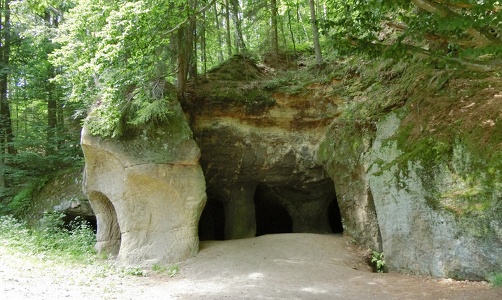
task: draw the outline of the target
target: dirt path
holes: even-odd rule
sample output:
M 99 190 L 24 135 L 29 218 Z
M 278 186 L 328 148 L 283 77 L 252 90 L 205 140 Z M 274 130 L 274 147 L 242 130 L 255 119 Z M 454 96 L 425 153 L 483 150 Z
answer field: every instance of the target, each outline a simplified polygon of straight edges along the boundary
M 10 253 L 0 245 L 0 299 L 167 299 L 494 299 L 502 299 L 502 288 L 491 288 L 486 283 L 456 282 L 449 280 L 435 280 L 395 274 L 379 274 L 357 269 L 364 269 L 358 258 L 348 246 L 344 237 L 334 235 L 283 234 L 264 236 L 252 239 L 217 242 L 202 242 L 199 255 L 179 265 L 179 274 L 172 278 L 166 273 L 157 273 L 150 271 L 147 277 L 138 277 L 124 274 L 107 264 L 77 265 L 64 265 L 39 258 L 30 258 Z

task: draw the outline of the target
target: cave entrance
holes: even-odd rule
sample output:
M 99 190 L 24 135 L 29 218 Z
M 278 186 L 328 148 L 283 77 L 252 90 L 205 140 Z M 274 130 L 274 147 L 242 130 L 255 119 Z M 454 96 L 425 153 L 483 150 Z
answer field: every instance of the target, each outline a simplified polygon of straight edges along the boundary
M 93 231 L 96 235 L 97 231 L 97 221 L 95 215 L 86 216 L 76 215 L 78 214 L 73 214 L 67 213 L 62 219 L 64 223 L 66 228 L 70 229 L 74 229 L 72 227 L 72 223 L 78 220 L 78 221 L 88 225 Z
M 198 233 L 200 241 L 211 240 L 225 240 L 224 231 L 225 221 L 224 210 L 224 206 L 222 202 L 218 201 L 208 193 L 208 198 L 205 206 L 200 218 L 199 223 Z
M 267 234 L 288 233 L 293 233 L 293 221 L 286 207 L 278 201 L 277 197 L 269 187 L 262 185 L 258 185 L 256 189 L 254 197 L 256 225 L 256 236 L 259 236 Z
M 331 230 L 334 233 L 343 233 L 343 227 L 341 215 L 340 210 L 338 203 L 338 200 L 335 193 L 334 198 L 331 202 L 328 207 L 328 218 Z
M 98 252 L 102 252 L 113 255 L 117 255 L 119 253 L 121 241 L 121 232 L 115 208 L 113 204 L 106 195 L 98 191 L 89 192 L 89 200 L 96 216 L 97 229 L 96 238 L 96 245 L 95 247 Z
M 256 228 L 256 236 L 283 233 L 317 233 L 322 234 L 343 233 L 343 226 L 333 181 L 329 179 L 306 187 L 298 188 L 286 186 L 271 186 L 260 184 L 256 187 L 253 198 L 253 203 L 254 211 L 245 211 L 246 215 L 242 219 L 250 215 L 254 216 Z M 225 203 L 213 193 L 208 192 L 208 200 L 199 221 L 199 237 L 200 241 L 209 240 L 225 240 L 225 222 L 229 222 L 225 217 Z
M 322 234 L 339 233 L 343 233 L 343 228 L 340 211 L 337 200 L 333 181 L 328 179 L 323 181 L 300 187 L 282 186 L 274 186 L 258 185 L 254 196 L 256 225 L 256 236 L 279 233 L 317 233 Z

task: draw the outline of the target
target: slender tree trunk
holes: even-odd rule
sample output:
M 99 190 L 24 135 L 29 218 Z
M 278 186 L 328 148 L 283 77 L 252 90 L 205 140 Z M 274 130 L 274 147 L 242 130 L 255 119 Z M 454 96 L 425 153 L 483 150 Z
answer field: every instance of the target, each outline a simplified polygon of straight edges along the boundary
M 290 33 L 291 39 L 293 46 L 294 54 L 296 57 L 296 45 L 293 31 L 291 19 L 291 13 L 289 8 L 287 9 L 288 21 L 288 25 Z
M 183 26 L 178 30 L 177 35 L 177 84 L 179 95 L 183 100 L 185 94 L 188 75 L 188 68 L 189 52 L 191 51 L 191 47 L 187 50 L 186 36 L 192 34 L 187 33 L 187 26 Z
M 201 46 L 202 56 L 203 70 L 204 78 L 206 78 L 207 69 L 207 65 L 206 40 L 206 13 L 204 10 L 203 15 L 201 31 Z
M 316 59 L 316 63 L 320 66 L 323 62 L 319 39 L 319 35 L 315 10 L 315 0 L 309 0 L 310 10 L 312 31 L 313 35 L 313 40 Z
M 193 79 L 193 80 L 197 81 L 197 23 L 197 19 L 195 14 L 191 14 L 189 17 L 190 19 L 189 26 L 189 40 L 187 40 L 187 45 L 189 49 L 188 66 L 188 72 L 189 78 Z M 192 11 L 196 11 L 197 7 L 197 0 L 190 0 L 191 4 Z
M 279 53 L 278 32 L 278 24 L 277 20 L 278 16 L 277 7 L 277 0 L 271 0 L 271 25 L 272 35 L 271 42 L 272 42 L 271 46 L 274 57 L 278 57 Z
M 57 115 L 57 96 L 55 84 L 49 80 L 54 77 L 55 73 L 53 67 L 49 65 L 49 69 L 47 73 L 47 114 L 46 147 L 46 151 L 47 155 L 51 155 L 55 153 L 57 149 L 56 134 L 58 120 Z M 54 24 L 52 24 L 52 17 L 49 11 L 46 11 L 45 14 L 44 19 L 46 26 L 50 27 L 54 27 Z
M 239 53 L 242 53 L 246 51 L 246 47 L 243 36 L 242 31 L 242 21 L 240 17 L 240 9 L 239 0 L 229 0 L 232 2 L 230 2 L 232 10 L 232 17 L 233 19 L 236 38 L 236 46 Z
M 10 49 L 10 34 L 10 11 L 9 0 L 0 1 L 0 83 L 0 187 L 5 188 L 6 186 L 5 169 L 6 163 L 5 154 L 15 154 L 15 149 L 13 145 L 13 133 L 9 99 L 8 98 L 8 89 Z
M 225 0 L 225 12 L 226 32 L 226 37 L 227 53 L 230 58 L 232 55 L 232 50 L 231 33 L 230 16 L 230 12 L 228 0 Z
M 304 40 L 300 39 L 300 42 L 304 41 L 308 41 L 310 38 L 308 31 L 304 24 L 306 24 L 305 23 L 302 16 L 300 12 L 300 6 L 297 0 L 296 5 L 296 9 L 297 21 L 301 26 L 302 30 L 304 34 Z
M 218 45 L 223 45 L 223 43 L 221 35 L 221 26 L 219 18 L 219 12 L 218 10 L 216 0 L 214 3 L 215 23 Z M 218 55 L 218 62 L 222 62 L 224 60 L 223 55 L 223 51 L 221 47 L 218 47 L 217 53 Z
M 288 37 L 288 33 L 286 33 L 285 25 L 285 19 L 280 15 L 278 15 L 279 34 L 281 36 L 279 37 L 283 46 L 283 47 L 287 47 L 288 43 L 287 41 Z

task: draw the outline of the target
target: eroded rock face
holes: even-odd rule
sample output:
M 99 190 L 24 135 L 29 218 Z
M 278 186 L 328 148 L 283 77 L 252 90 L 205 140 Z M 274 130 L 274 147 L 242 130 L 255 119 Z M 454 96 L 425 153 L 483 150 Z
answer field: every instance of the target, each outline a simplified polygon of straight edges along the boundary
M 245 238 L 267 233 L 290 232 L 333 233 L 330 221 L 330 204 L 336 202 L 335 185 L 323 166 L 316 161 L 316 152 L 327 125 L 337 114 L 336 98 L 312 99 L 300 97 L 293 98 L 279 94 L 274 96 L 276 105 L 257 115 L 249 114 L 249 108 L 244 109 L 240 106 L 221 107 L 219 104 L 199 102 L 195 111 L 192 111 L 192 121 L 196 140 L 200 147 L 202 155 L 201 160 L 206 179 L 210 207 L 221 207 L 224 220 L 224 239 Z M 278 221 L 272 227 L 271 223 L 283 217 L 282 223 Z M 316 103 L 319 107 L 314 109 L 311 103 Z
M 45 213 L 57 212 L 65 215 L 64 221 L 69 222 L 78 217 L 79 218 L 88 221 L 91 225 L 95 226 L 95 215 L 86 196 L 82 190 L 83 168 L 75 168 L 70 170 L 66 170 L 50 180 L 34 197 L 34 204 L 29 213 L 29 222 L 33 225 L 41 219 Z
M 403 150 L 399 148 L 396 138 L 403 117 L 407 111 L 389 114 L 373 128 L 350 128 L 333 126 L 327 133 L 321 148 L 319 159 L 325 163 L 328 173 L 334 177 L 337 183 L 338 202 L 347 219 L 343 219 L 345 232 L 361 244 L 385 253 L 386 266 L 391 271 L 459 279 L 484 280 L 488 274 L 498 272 L 502 263 L 502 233 L 500 218 L 502 214 L 500 184 L 495 182 L 491 187 L 483 186 L 482 179 L 473 179 L 472 174 L 480 174 L 481 178 L 490 178 L 486 172 L 472 167 L 469 156 L 460 142 L 455 145 L 450 160 L 437 163 L 416 159 L 402 160 Z
M 192 137 L 192 133 L 185 120 L 179 104 L 175 103 L 172 108 L 175 113 L 168 123 L 153 129 L 134 133 L 123 139 L 108 139 L 92 136 L 84 127 L 81 141 L 86 163 L 84 188 L 97 218 L 97 250 L 119 255 L 118 260 L 125 265 L 145 265 L 173 263 L 187 258 L 196 254 L 198 250 L 198 235 L 197 231 L 199 219 L 206 200 L 205 181 L 199 162 L 200 151 Z
M 397 114 L 391 113 L 379 125 L 372 149 L 368 154 L 368 161 L 373 162 L 368 172 L 368 180 L 373 194 L 382 236 L 383 246 L 390 269 L 397 271 L 431 275 L 437 277 L 449 277 L 457 279 L 484 280 L 488 274 L 500 271 L 502 264 L 502 228 L 500 220 L 502 209 L 499 203 L 502 195 L 500 186 L 492 186 L 487 196 L 482 196 L 481 191 L 484 187 L 477 185 L 471 186 L 462 175 L 461 169 L 470 164 L 468 157 L 460 142 L 455 146 L 451 160 L 445 163 L 441 162 L 435 165 L 419 160 L 411 161 L 405 166 L 399 166 L 398 156 L 403 154 L 392 137 L 399 128 L 401 121 Z M 455 199 L 467 193 L 471 194 L 464 204 Z M 471 201 L 478 206 L 470 208 L 467 201 Z M 468 190 L 478 190 L 473 193 Z
M 364 154 L 370 149 L 372 142 L 371 134 L 362 130 L 360 131 L 351 124 L 346 127 L 335 122 L 330 128 L 326 130 L 326 134 L 320 145 L 318 156 L 319 163 L 323 164 L 327 172 L 335 182 L 338 202 L 343 219 L 344 234 L 348 235 L 353 240 L 363 247 L 379 251 L 381 251 L 381 237 L 378 219 L 375 208 L 375 204 L 367 175 L 368 167 L 372 164 L 366 160 Z

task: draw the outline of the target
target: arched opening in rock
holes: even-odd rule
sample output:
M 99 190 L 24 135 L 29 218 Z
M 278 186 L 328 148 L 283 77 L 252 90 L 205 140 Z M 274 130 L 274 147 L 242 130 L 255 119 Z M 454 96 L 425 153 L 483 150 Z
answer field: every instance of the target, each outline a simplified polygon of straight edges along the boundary
M 251 207 L 254 211 L 241 211 L 242 217 L 237 214 L 236 221 L 241 220 L 251 215 L 255 222 L 250 224 L 253 229 L 247 232 L 255 232 L 256 236 L 281 233 L 343 233 L 343 229 L 340 211 L 337 200 L 333 180 L 329 179 L 299 187 L 283 186 L 271 186 L 264 184 L 258 184 L 251 197 L 253 197 Z M 234 223 L 225 216 L 225 205 L 228 205 L 217 196 L 218 192 L 213 189 L 213 193 L 208 192 L 208 200 L 199 221 L 199 237 L 200 241 L 209 240 L 224 240 L 229 238 L 224 230 L 226 226 L 231 228 L 241 225 L 238 223 Z M 242 189 L 238 189 L 231 194 L 238 193 Z M 245 207 L 238 204 L 239 208 Z
M 64 222 L 66 227 L 67 227 L 72 230 L 72 223 L 76 221 L 79 222 L 83 222 L 85 223 L 93 229 L 94 233 L 98 232 L 97 231 L 97 221 L 95 216 L 84 216 L 72 214 L 66 214 L 63 218 L 63 222 Z
M 276 186 L 258 185 L 255 194 L 256 236 L 267 234 L 280 233 L 343 233 L 343 229 L 340 211 L 337 200 L 333 182 L 330 178 L 322 181 L 298 187 L 284 186 Z
M 199 222 L 199 226 L 198 230 L 199 240 L 203 241 L 208 240 L 225 240 L 224 231 L 225 222 L 224 209 L 223 203 L 214 199 L 213 197 L 208 197 L 206 204 L 200 218 Z
M 328 207 L 328 215 L 330 227 L 333 233 L 343 233 L 343 227 L 341 215 L 340 210 L 336 196 L 335 197 L 331 202 Z
M 259 236 L 267 234 L 286 233 L 293 233 L 293 221 L 286 207 L 277 201 L 277 196 L 276 198 L 271 189 L 263 185 L 258 185 L 256 189 L 254 197 L 256 225 L 256 236 Z
M 121 232 L 115 208 L 113 204 L 106 195 L 97 191 L 89 192 L 89 200 L 96 216 L 97 226 L 96 241 L 96 251 L 107 253 L 113 255 L 117 255 L 120 249 L 121 239 Z

